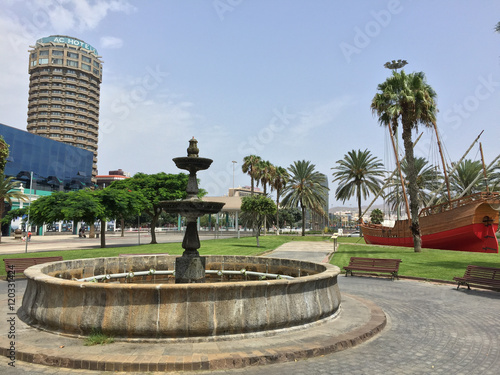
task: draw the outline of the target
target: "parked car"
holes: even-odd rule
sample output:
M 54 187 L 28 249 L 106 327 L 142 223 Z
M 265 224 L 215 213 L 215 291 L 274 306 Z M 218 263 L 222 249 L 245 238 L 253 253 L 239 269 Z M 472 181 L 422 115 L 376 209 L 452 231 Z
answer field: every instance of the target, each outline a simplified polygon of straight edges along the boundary
M 360 231 L 355 231 L 353 232 L 348 234 L 347 236 L 350 237 L 360 237 L 361 235 Z

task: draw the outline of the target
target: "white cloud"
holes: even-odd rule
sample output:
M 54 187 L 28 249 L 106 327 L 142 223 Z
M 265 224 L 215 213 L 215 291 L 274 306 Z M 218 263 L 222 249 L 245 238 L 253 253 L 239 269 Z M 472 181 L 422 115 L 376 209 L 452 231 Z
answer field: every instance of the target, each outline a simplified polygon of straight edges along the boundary
M 44 25 L 58 33 L 64 33 L 69 31 L 78 32 L 95 29 L 106 16 L 110 12 L 119 12 L 130 13 L 135 11 L 135 7 L 125 0 L 104 0 L 99 1 L 87 0 L 54 0 L 50 1 L 44 0 L 35 0 L 28 4 L 32 12 L 34 21 L 38 20 L 39 24 L 44 20 L 49 21 L 50 25 Z
M 100 43 L 103 48 L 107 48 L 116 49 L 121 48 L 124 44 L 122 39 L 116 37 L 110 36 L 105 36 L 100 38 Z

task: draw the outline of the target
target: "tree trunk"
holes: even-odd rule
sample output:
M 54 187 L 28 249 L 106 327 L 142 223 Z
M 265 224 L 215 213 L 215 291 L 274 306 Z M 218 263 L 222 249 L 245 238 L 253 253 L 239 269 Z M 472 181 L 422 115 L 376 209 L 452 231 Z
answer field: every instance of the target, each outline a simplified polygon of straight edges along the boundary
M 5 204 L 3 198 L 0 198 L 0 221 L 3 217 L 3 215 L 5 208 Z M 2 237 L 1 222 L 0 225 L 0 242 L 1 244 Z
M 105 248 L 106 246 L 105 238 L 106 226 L 106 221 L 102 220 L 101 221 L 101 231 L 100 246 L 101 248 Z
M 358 223 L 361 224 L 362 222 L 362 216 L 361 199 L 361 188 L 359 185 L 361 184 L 358 184 L 357 188 L 357 192 L 358 210 Z
M 157 222 L 162 211 L 162 209 L 157 207 L 153 207 L 153 212 L 151 224 L 151 240 L 150 244 L 157 244 L 156 237 L 156 233 L 155 231 Z
M 280 230 L 279 219 L 279 201 L 280 191 L 281 190 L 277 189 L 276 210 L 276 235 L 279 235 Z
M 302 236 L 305 236 L 305 208 L 302 204 L 302 203 L 301 201 L 302 217 Z
M 121 222 L 121 237 L 124 237 L 124 219 L 122 218 L 120 222 Z
M 407 121 L 403 121 L 403 134 L 402 134 L 405 150 L 406 159 L 408 171 L 408 179 L 409 183 L 408 190 L 410 201 L 411 224 L 410 228 L 413 236 L 414 246 L 414 252 L 421 252 L 421 237 L 419 223 L 418 211 L 419 205 L 418 196 L 417 177 L 415 173 L 414 162 L 414 157 L 413 146 L 411 138 L 411 123 L 407 123 Z

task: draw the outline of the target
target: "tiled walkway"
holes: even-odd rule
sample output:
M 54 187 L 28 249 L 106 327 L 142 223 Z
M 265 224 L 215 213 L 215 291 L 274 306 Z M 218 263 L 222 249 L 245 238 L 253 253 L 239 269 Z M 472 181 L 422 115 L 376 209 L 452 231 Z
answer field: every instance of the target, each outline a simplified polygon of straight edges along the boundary
M 403 280 L 394 282 L 387 278 L 355 277 L 339 276 L 340 291 L 347 296 L 346 303 L 356 303 L 356 298 L 347 297 L 348 293 L 372 301 L 383 309 L 388 319 L 388 323 L 383 332 L 371 340 L 356 347 L 327 355 L 296 361 L 292 356 L 290 362 L 217 371 L 210 371 L 210 374 L 345 374 L 378 374 L 382 373 L 407 374 L 498 374 L 500 366 L 500 292 L 461 289 L 457 291 L 453 286 Z M 332 243 L 317 243 L 291 242 L 268 255 L 321 262 L 332 249 Z M 37 365 L 16 361 L 16 368 L 8 367 L 8 358 L 0 358 L 0 372 L 7 374 L 97 374 L 101 372 L 86 370 L 73 370 Z M 1 303 L 6 304 L 5 293 L 2 293 Z M 259 351 L 258 341 L 253 349 Z M 106 354 L 106 347 L 102 347 L 102 354 Z M 89 349 L 81 346 L 82 352 Z

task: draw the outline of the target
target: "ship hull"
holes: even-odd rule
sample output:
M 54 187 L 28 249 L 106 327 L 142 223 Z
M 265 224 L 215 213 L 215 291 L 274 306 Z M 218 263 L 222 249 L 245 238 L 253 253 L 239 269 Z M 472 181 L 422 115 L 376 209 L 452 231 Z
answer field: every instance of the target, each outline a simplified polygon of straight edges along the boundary
M 420 213 L 419 222 L 421 230 L 422 248 L 491 253 L 498 253 L 498 241 L 496 236 L 499 220 L 499 213 L 495 205 L 498 205 L 498 196 L 494 194 L 495 199 L 483 199 L 483 193 L 452 202 L 448 204 L 435 206 L 425 209 Z M 398 220 L 393 227 L 378 225 L 362 224 L 361 229 L 366 242 L 370 244 L 393 246 L 413 247 L 413 237 L 409 227 L 410 223 L 406 220 Z

